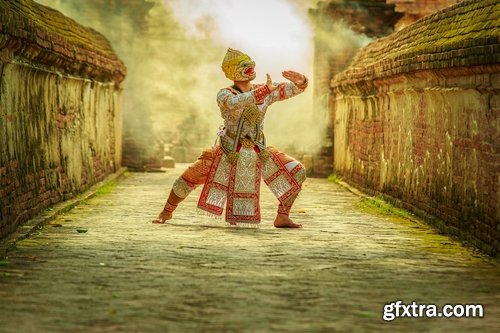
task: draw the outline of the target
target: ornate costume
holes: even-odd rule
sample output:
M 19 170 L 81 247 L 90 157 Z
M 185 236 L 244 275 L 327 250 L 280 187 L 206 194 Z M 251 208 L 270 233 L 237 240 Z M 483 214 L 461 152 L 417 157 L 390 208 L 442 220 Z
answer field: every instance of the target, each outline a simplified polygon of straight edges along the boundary
M 260 184 L 262 178 L 279 201 L 278 213 L 287 215 L 306 177 L 305 169 L 299 162 L 274 148 L 266 146 L 265 137 L 263 132 L 264 118 L 268 107 L 275 102 L 284 100 L 303 92 L 307 85 L 306 78 L 301 86 L 291 82 L 274 84 L 273 89 L 265 84 L 252 85 L 251 90 L 243 93 L 235 86 L 221 89 L 216 97 L 224 123 L 219 133 L 220 139 L 219 143 L 211 149 L 205 150 L 194 164 L 189 167 L 175 182 L 172 191 L 180 198 L 184 198 L 198 185 L 204 185 L 198 203 L 198 208 L 206 212 L 220 216 L 226 207 L 226 222 L 233 224 L 250 224 L 255 225 L 260 222 L 260 208 L 259 204 Z M 229 49 L 221 66 L 227 78 L 236 81 L 248 81 L 255 78 L 254 63 L 249 56 L 239 51 Z

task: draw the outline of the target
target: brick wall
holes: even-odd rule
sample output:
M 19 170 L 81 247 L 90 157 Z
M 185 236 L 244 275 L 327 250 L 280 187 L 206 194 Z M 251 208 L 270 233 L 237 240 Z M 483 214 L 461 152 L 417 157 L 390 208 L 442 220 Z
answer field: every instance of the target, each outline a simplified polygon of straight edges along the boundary
M 462 0 L 386 0 L 387 3 L 394 4 L 396 12 L 404 14 L 398 21 L 395 25 L 396 30 L 399 30 L 430 14 L 434 13 L 447 7 L 456 4 Z
M 393 25 L 402 15 L 394 12 L 394 5 L 387 5 L 384 0 L 372 0 L 342 1 L 330 0 L 318 2 L 317 7 L 310 10 L 310 16 L 315 24 L 314 57 L 314 107 L 318 119 L 325 119 L 328 123 L 324 141 L 317 154 L 310 157 L 310 161 L 307 165 L 309 175 L 324 177 L 330 175 L 333 170 L 333 127 L 329 120 L 334 118 L 334 101 L 331 97 L 330 81 L 332 77 L 347 67 L 357 51 L 364 42 L 362 36 L 373 38 L 384 36 L 393 32 Z
M 350 182 L 373 193 L 381 193 L 418 213 L 437 216 L 436 225 L 444 231 L 456 235 L 495 256 L 500 255 L 500 121 L 500 27 L 498 23 L 500 8 L 496 0 L 464 1 L 429 16 L 387 37 L 380 39 L 359 51 L 349 67 L 332 80 L 331 86 L 335 94 L 334 113 L 334 169 Z
M 67 199 L 81 192 L 117 169 L 121 163 L 120 83 L 125 75 L 125 67 L 114 53 L 108 41 L 96 31 L 82 26 L 58 12 L 28 0 L 10 0 L 0 2 L 0 226 L 0 239 L 15 230 L 19 225 L 60 200 Z

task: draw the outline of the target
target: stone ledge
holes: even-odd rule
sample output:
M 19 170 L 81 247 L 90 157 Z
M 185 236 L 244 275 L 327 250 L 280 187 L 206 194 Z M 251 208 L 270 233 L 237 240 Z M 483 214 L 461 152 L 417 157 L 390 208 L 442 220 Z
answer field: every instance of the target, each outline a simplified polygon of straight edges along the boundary
M 466 0 L 420 20 L 413 24 L 387 37 L 379 39 L 358 52 L 351 65 L 332 80 L 331 85 L 334 89 L 344 85 L 358 84 L 362 81 L 368 81 L 411 72 L 428 69 L 442 69 L 492 65 L 500 63 L 500 7 L 497 0 L 472 1 Z
M 102 181 L 96 184 L 83 193 L 74 198 L 58 203 L 52 207 L 52 210 L 47 210 L 36 217 L 19 226 L 15 232 L 10 235 L 5 239 L 0 241 L 0 258 L 4 258 L 7 257 L 7 253 L 15 247 L 16 242 L 17 242 L 28 237 L 42 227 L 55 219 L 56 217 L 69 211 L 83 202 L 95 196 L 98 190 L 98 189 L 119 178 L 127 171 L 127 168 L 122 167 L 115 173 L 110 175 Z
M 0 59 L 4 62 L 16 61 L 21 62 L 27 62 L 36 67 L 42 67 L 52 71 L 105 82 L 114 81 L 118 83 L 122 81 L 127 73 L 124 63 L 118 58 L 107 39 L 95 30 L 81 25 L 57 11 L 48 7 L 39 4 L 31 0 L 5 0 L 0 2 Z
M 500 263 L 500 254 L 495 246 L 487 243 L 483 240 L 477 238 L 454 225 L 447 223 L 433 212 L 426 211 L 416 205 L 404 200 L 397 198 L 386 193 L 375 190 L 361 185 L 357 181 L 342 177 L 338 184 L 348 190 L 352 193 L 362 198 L 369 198 L 379 196 L 396 207 L 410 212 L 414 215 L 407 218 L 415 223 L 424 223 L 435 229 L 438 233 L 446 235 L 477 253 L 485 253 L 494 262 Z

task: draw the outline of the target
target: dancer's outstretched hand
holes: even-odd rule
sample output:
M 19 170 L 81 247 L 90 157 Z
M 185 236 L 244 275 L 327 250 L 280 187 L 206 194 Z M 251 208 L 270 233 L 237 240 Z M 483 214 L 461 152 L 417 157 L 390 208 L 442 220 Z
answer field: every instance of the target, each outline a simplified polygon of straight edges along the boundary
M 282 72 L 283 77 L 284 77 L 292 82 L 296 85 L 298 86 L 302 86 L 305 82 L 306 80 L 305 76 L 297 72 L 291 70 L 287 70 Z

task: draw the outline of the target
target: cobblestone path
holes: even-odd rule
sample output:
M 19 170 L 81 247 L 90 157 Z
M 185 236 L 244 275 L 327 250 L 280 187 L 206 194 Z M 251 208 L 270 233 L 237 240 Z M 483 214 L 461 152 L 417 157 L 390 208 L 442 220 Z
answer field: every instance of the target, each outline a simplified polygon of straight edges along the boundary
M 98 196 L 59 217 L 30 238 L 20 242 L 0 267 L 0 332 L 42 333 L 47 332 L 496 332 L 500 326 L 500 266 L 464 248 L 459 244 L 419 223 L 371 214 L 357 208 L 358 197 L 341 187 L 322 179 L 308 179 L 291 215 L 306 227 L 299 230 L 279 230 L 272 227 L 276 202 L 264 185 L 262 202 L 263 222 L 259 229 L 226 228 L 224 224 L 196 214 L 195 207 L 200 188 L 180 206 L 174 220 L 165 226 L 148 223 L 161 209 L 172 181 L 182 170 L 178 168 L 164 173 L 130 174 L 120 179 L 111 193 Z M 484 318 L 397 318 L 389 323 L 382 320 L 383 304 L 397 300 L 423 303 L 480 304 L 484 306 Z M 78 228 L 88 229 L 87 233 L 77 233 Z

